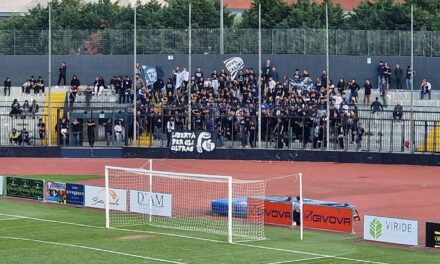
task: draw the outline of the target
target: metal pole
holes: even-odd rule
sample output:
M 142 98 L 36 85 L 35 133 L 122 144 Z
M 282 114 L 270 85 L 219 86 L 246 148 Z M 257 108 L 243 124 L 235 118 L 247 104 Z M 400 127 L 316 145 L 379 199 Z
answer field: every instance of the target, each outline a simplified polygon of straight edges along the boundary
M 414 153 L 414 130 L 413 109 L 413 100 L 414 80 L 414 7 L 415 6 L 411 5 L 411 72 L 411 85 L 410 106 L 410 131 L 411 153 Z
M 325 84 L 327 88 L 327 106 L 326 113 L 327 111 L 326 131 L 326 146 L 327 150 L 330 150 L 330 95 L 328 83 L 329 81 L 329 30 L 329 24 L 328 9 L 328 5 L 326 2 L 326 66 L 327 80 L 327 84 Z
M 220 0 L 220 54 L 224 54 L 224 0 Z
M 258 148 L 261 148 L 261 141 L 262 121 L 261 105 L 262 99 L 262 85 L 261 78 L 262 74 L 261 57 L 261 4 L 259 4 L 259 10 L 258 23 L 259 27 L 258 34 L 258 61 L 259 73 L 257 85 L 258 85 L 258 92 L 259 90 L 258 97 Z
M 52 133 L 53 131 L 52 126 L 51 105 L 51 88 L 52 84 L 51 79 L 52 78 L 51 65 L 52 56 L 51 51 L 52 47 L 51 46 L 51 38 L 52 32 L 51 34 L 52 29 L 51 22 L 51 6 L 52 2 L 49 2 L 48 6 L 49 10 L 49 19 L 48 40 L 48 104 L 47 109 L 48 117 L 48 128 L 46 129 L 46 133 L 48 129 L 49 130 L 48 137 L 48 145 L 50 146 L 52 142 Z
M 192 112 L 191 105 L 191 100 L 192 102 L 191 93 L 191 70 L 192 64 L 191 66 L 192 46 L 192 41 L 191 37 L 193 36 L 191 35 L 192 25 L 191 14 L 192 6 L 190 1 L 189 6 L 189 27 L 188 32 L 189 36 L 188 45 L 188 64 L 189 80 L 189 84 L 188 82 L 189 87 L 187 87 L 188 99 L 188 129 L 190 132 L 192 123 L 191 117 L 192 119 L 191 110 Z
M 137 17 L 136 2 L 134 5 L 134 37 L 133 41 L 134 49 L 133 53 L 134 57 L 134 65 L 133 63 L 134 69 L 134 76 L 132 84 L 133 88 L 133 94 L 134 98 L 133 107 L 133 143 L 134 145 L 137 139 L 137 123 L 136 125 L 137 117 L 136 119 L 137 114 L 136 95 L 137 97 L 136 84 L 136 75 L 137 55 L 137 27 Z M 127 99 L 130 100 L 130 99 L 131 98 Z

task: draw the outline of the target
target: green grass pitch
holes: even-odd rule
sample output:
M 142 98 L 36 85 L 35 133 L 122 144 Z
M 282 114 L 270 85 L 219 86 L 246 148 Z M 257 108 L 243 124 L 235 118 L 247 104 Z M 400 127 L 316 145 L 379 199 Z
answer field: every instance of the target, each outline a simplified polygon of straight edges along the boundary
M 275 227 L 266 227 L 267 240 L 237 244 L 226 244 L 226 237 L 196 232 L 190 232 L 141 226 L 123 229 L 104 229 L 105 218 L 104 211 L 5 198 L 0 198 L 0 264 L 21 264 L 57 262 L 62 263 L 103 263 L 107 264 L 152 263 L 198 263 L 202 264 L 239 263 L 271 264 L 300 263 L 314 264 L 321 263 L 400 263 L 440 263 L 440 252 L 426 249 L 408 249 L 386 245 L 365 243 L 358 235 L 342 234 L 305 230 L 303 242 L 299 240 L 299 230 L 295 229 Z

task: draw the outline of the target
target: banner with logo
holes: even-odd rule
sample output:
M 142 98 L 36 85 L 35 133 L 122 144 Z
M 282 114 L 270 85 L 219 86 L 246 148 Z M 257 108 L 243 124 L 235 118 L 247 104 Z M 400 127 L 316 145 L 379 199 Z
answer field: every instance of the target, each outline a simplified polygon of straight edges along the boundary
M 426 247 L 439 248 L 440 248 L 440 223 L 426 222 L 426 242 L 425 240 Z
M 173 132 L 171 138 L 171 151 L 176 152 L 195 152 L 199 153 L 208 152 L 212 152 L 215 148 L 215 144 L 212 140 L 212 136 L 210 132 Z
M 56 182 L 52 181 L 48 181 L 47 183 L 46 200 L 49 202 L 59 203 L 66 204 L 66 184 L 64 183 Z
M 66 186 L 66 195 L 67 193 L 66 199 L 66 203 L 70 205 L 84 206 L 84 201 L 85 196 L 84 185 L 80 184 L 67 183 Z
M 414 220 L 410 220 L 404 219 L 383 217 L 375 216 L 365 215 L 364 220 L 364 239 L 367 240 L 382 242 L 416 246 L 418 243 L 418 222 Z
M 150 214 L 160 216 L 172 217 L 172 195 L 163 193 L 154 193 L 134 190 L 130 190 L 130 211 L 143 214 Z
M 85 189 L 84 204 L 87 207 L 91 207 L 96 208 L 105 209 L 106 196 L 105 195 L 105 187 L 99 187 L 95 186 L 85 185 Z M 110 195 L 109 199 L 110 205 L 110 209 L 114 210 L 127 211 L 126 196 L 127 191 L 120 189 L 116 189 L 110 188 Z
M 158 77 L 156 67 L 157 66 L 153 66 L 149 65 L 148 66 L 142 65 L 143 75 L 145 77 L 145 81 L 147 86 L 152 85 L 156 82 Z
M 235 79 L 236 76 L 240 70 L 244 68 L 244 62 L 242 58 L 240 57 L 233 57 L 224 61 L 225 66 L 231 75 L 232 80 Z
M 350 233 L 353 231 L 353 210 L 350 208 L 335 207 L 305 204 L 303 204 L 303 222 L 304 228 L 308 228 L 324 230 L 341 232 Z
M 6 195 L 11 197 L 15 197 L 27 199 L 39 200 L 43 200 L 44 194 L 43 188 L 44 188 L 44 180 L 31 179 L 12 177 L 6 177 Z
M 247 218 L 249 222 L 258 222 L 263 216 L 265 224 L 269 224 L 285 226 L 292 226 L 293 220 L 292 212 L 293 208 L 291 202 L 285 202 L 265 201 L 257 199 L 247 199 Z
M 4 196 L 4 176 L 0 176 L 0 197 L 3 196 Z

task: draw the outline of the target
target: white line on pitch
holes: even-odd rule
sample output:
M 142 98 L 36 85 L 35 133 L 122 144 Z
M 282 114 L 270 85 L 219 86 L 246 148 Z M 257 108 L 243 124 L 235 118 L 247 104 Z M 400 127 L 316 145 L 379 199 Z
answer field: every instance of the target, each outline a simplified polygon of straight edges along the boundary
M 257 248 L 268 250 L 272 250 L 276 251 L 294 253 L 326 258 L 331 258 L 351 261 L 354 262 L 374 264 L 389 264 L 384 262 L 379 262 L 357 259 L 336 256 L 323 254 L 306 252 L 302 251 L 298 251 L 286 249 L 275 248 L 262 246 L 246 244 L 241 244 L 237 243 L 233 245 Z M 123 231 L 138 233 L 145 233 L 162 235 L 167 236 L 184 238 L 211 242 L 220 243 L 226 243 L 225 241 L 215 240 L 175 234 L 169 233 L 165 233 L 150 231 L 135 230 L 125 229 L 111 228 L 113 229 Z M 37 218 L 23 216 L 13 215 L 6 214 L 0 213 L 0 215 L 11 217 L 19 217 L 31 220 L 47 222 L 77 226 L 85 227 L 90 228 L 104 229 L 106 227 L 83 224 L 68 222 L 52 220 Z
M 14 240 L 25 241 L 44 244 L 49 244 L 53 245 L 70 247 L 77 248 L 94 251 L 102 252 L 111 254 L 124 256 L 136 258 L 140 259 L 157 261 L 161 262 L 177 264 L 186 264 L 182 262 L 173 261 L 162 259 L 156 258 L 137 255 L 121 252 L 103 249 L 72 244 L 54 242 L 41 240 L 38 240 L 23 238 L 16 237 L 0 236 L 0 239 L 5 239 Z
M 0 219 L 0 221 L 17 220 L 20 219 L 25 219 L 21 217 L 13 217 L 11 218 L 6 218 Z
M 305 261 L 321 259 L 326 258 L 328 257 L 314 257 L 312 258 L 307 258 L 291 260 L 286 261 L 276 262 L 266 263 L 269 264 L 279 264 L 292 263 Z

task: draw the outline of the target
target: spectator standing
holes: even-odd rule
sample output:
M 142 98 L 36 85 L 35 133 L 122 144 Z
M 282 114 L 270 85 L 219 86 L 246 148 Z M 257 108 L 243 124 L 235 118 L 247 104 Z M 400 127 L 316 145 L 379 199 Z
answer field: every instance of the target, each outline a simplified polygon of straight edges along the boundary
M 342 94 L 344 92 L 345 88 L 345 81 L 342 77 L 337 84 L 338 92 Z
M 60 85 L 61 81 L 63 81 L 63 85 L 66 86 L 66 80 L 67 66 L 65 62 L 62 62 L 59 68 L 59 76 L 57 84 L 58 87 Z
M 348 87 L 350 91 L 350 98 L 353 98 L 353 96 L 356 100 L 357 102 L 358 92 L 360 88 L 358 84 L 357 84 L 355 79 L 351 79 L 353 80 L 351 81 Z
M 432 88 L 431 84 L 427 79 L 423 79 L 422 83 L 420 87 L 420 99 L 424 99 L 424 95 L 427 94 L 428 94 L 430 100 L 431 98 L 431 88 Z
M 387 82 L 385 77 L 383 77 L 380 84 L 380 94 L 382 98 L 383 103 L 384 107 L 385 105 L 386 107 L 389 102 L 388 101 L 388 94 L 389 86 Z
M 401 103 L 397 103 L 395 107 L 394 106 L 393 115 L 393 119 L 396 120 L 398 119 L 401 120 L 403 113 L 403 107 L 399 104 Z
M 40 117 L 37 127 L 39 135 L 39 145 L 44 145 L 46 136 L 46 125 Z
M 66 118 L 62 118 L 60 122 L 57 126 L 57 132 L 59 128 L 60 137 L 59 135 L 60 144 L 61 146 L 64 145 L 68 146 L 69 144 L 69 123 L 67 119 Z
M 7 77 L 4 82 L 4 96 L 10 96 L 11 83 L 11 79 L 8 77 Z
M 375 126 L 377 126 L 379 115 L 382 110 L 383 112 L 383 105 L 379 102 L 379 98 L 377 96 L 376 99 L 371 105 L 370 108 L 374 117 L 375 121 Z
M 122 84 L 124 92 L 125 90 L 125 95 L 127 102 L 129 102 L 133 103 L 133 99 L 131 89 L 132 91 L 132 82 L 128 76 L 127 75 L 124 77 L 123 86 Z M 125 102 L 125 97 L 123 102 L 124 104 Z
M 87 120 L 87 133 L 89 145 L 91 147 L 93 147 L 95 142 L 95 127 L 96 125 L 92 118 L 89 118 L 88 122 Z
M 35 114 L 37 114 L 39 110 L 39 105 L 35 99 L 32 102 L 32 103 L 29 108 L 29 112 L 33 118 L 34 116 L 35 118 Z
M 370 104 L 370 100 L 371 92 L 372 88 L 373 88 L 370 80 L 368 79 L 367 79 L 364 84 L 364 92 L 363 103 L 364 105 L 368 105 Z
M 103 125 L 104 125 L 105 132 L 106 146 L 110 146 L 112 141 L 113 128 L 113 124 L 112 119 L 109 118 Z
M 174 132 L 175 128 L 175 124 L 174 117 L 170 117 L 170 119 L 167 123 L 167 147 L 170 147 L 171 145 L 171 141 L 172 133 Z
M 20 134 L 19 141 L 20 146 L 21 144 L 25 145 L 23 144 L 31 145 L 29 132 L 25 129 L 27 128 L 23 128 Z
M 380 85 L 382 77 L 384 77 L 384 73 L 385 69 L 383 61 L 380 61 L 378 66 L 377 69 L 377 87 L 378 91 L 380 89 Z
M 385 80 L 388 86 L 390 86 L 390 81 L 392 73 L 391 69 L 387 62 L 385 62 L 384 67 L 384 74 Z
M 402 81 L 403 83 L 402 77 L 403 79 L 403 71 L 398 63 L 397 65 L 396 63 L 396 68 L 394 70 L 394 74 L 396 81 L 396 89 L 398 90 L 402 90 L 403 88 Z
M 80 146 L 80 139 L 81 129 L 82 131 L 80 122 L 76 119 L 75 118 L 71 125 L 73 138 L 73 145 L 76 146 Z
M 123 136 L 122 131 L 123 133 L 123 128 L 121 124 L 121 121 L 117 121 L 117 122 L 114 128 L 116 140 L 116 145 L 118 146 L 122 146 L 122 142 Z
M 360 151 L 362 147 L 362 143 L 363 137 L 365 133 L 365 131 L 363 127 L 362 126 L 361 122 L 358 122 L 357 126 L 356 135 L 356 151 Z
M 406 88 L 409 92 L 411 89 L 413 79 L 414 78 L 416 73 L 415 72 L 411 67 L 410 65 L 407 66 L 406 75 Z

